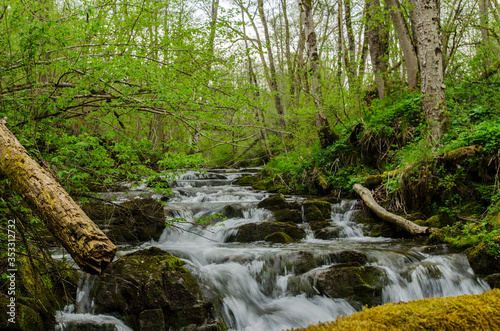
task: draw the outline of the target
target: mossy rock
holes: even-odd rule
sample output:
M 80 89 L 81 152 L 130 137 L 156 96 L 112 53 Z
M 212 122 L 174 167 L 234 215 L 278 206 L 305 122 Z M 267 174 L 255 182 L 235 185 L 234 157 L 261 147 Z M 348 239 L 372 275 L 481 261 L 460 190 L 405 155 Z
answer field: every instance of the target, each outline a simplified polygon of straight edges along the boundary
M 83 209 L 86 213 L 105 233 L 112 242 L 119 244 L 137 244 L 145 241 L 158 240 L 163 232 L 165 225 L 165 212 L 162 204 L 151 198 L 137 199 L 127 201 L 119 205 L 104 204 L 95 202 L 84 206 Z
M 444 162 L 455 162 L 463 160 L 463 159 L 470 158 L 477 154 L 482 152 L 483 150 L 482 146 L 476 145 L 472 145 L 474 146 L 469 146 L 463 147 L 450 151 L 446 152 L 443 157 Z
M 293 239 L 288 235 L 282 232 L 276 232 L 266 236 L 264 240 L 267 242 L 276 243 L 288 243 L 293 242 Z
M 432 216 L 426 220 L 418 220 L 414 221 L 415 224 L 423 226 L 436 228 L 440 228 L 444 226 L 441 222 L 441 218 L 439 215 L 435 215 L 433 216 Z
M 248 176 L 244 176 L 236 178 L 233 182 L 234 185 L 245 186 L 251 186 L 255 183 L 259 181 L 261 179 L 259 175 L 250 175 Z
M 191 325 L 201 327 L 213 318 L 212 313 L 212 304 L 205 299 L 198 284 L 191 274 L 183 267 L 184 262 L 157 248 L 151 248 L 146 250 L 138 251 L 124 256 L 109 265 L 106 271 L 106 275 L 98 280 L 94 293 L 97 314 L 109 314 L 125 319 L 134 329 L 138 329 L 143 311 L 161 309 L 164 317 L 164 321 L 166 329 L 174 329 L 178 330 Z
M 304 212 L 305 219 L 309 222 L 315 221 L 319 221 L 331 218 L 331 205 L 329 202 L 320 200 L 318 201 L 307 201 L 303 204 Z M 318 213 L 319 210 L 319 215 Z
M 349 316 L 341 316 L 332 322 L 309 326 L 295 331 L 343 331 L 366 330 L 483 330 L 500 330 L 500 289 L 495 289 L 479 295 L 467 295 L 455 297 L 430 298 L 408 302 L 390 303 L 377 307 L 364 310 Z
M 500 289 L 500 273 L 497 273 L 495 274 L 488 275 L 485 279 L 486 281 L 490 286 L 492 288 L 496 288 Z
M 488 251 L 488 246 L 484 243 L 480 243 L 479 245 L 470 248 L 465 251 L 471 267 L 476 274 L 483 276 L 493 274 L 500 273 L 500 259 L 497 259 L 491 255 Z M 499 237 L 496 241 L 500 242 Z
M 336 251 L 329 254 L 329 257 L 332 262 L 337 263 L 354 263 L 352 262 L 358 263 L 361 265 L 367 264 L 368 258 L 366 254 L 358 251 L 348 250 L 342 250 L 340 251 Z
M 259 202 L 257 206 L 259 208 L 263 208 L 272 211 L 274 211 L 288 208 L 287 207 L 287 204 L 285 198 L 281 195 L 273 195 Z
M 327 240 L 339 238 L 340 236 L 341 228 L 336 226 L 329 226 L 315 231 L 314 234 L 315 238 L 323 240 Z
M 367 266 L 361 267 L 357 261 L 345 264 L 335 265 L 329 269 L 321 272 L 316 278 L 316 287 L 321 294 L 334 298 L 345 298 L 360 302 L 364 305 L 372 306 L 377 305 L 382 303 L 382 289 L 385 278 L 384 272 L 379 268 L 372 266 Z
M 379 175 L 370 175 L 364 179 L 364 183 L 367 188 L 372 189 L 376 188 L 377 187 L 383 183 L 384 177 L 385 176 L 377 174 Z
M 232 218 L 243 218 L 244 216 L 244 209 L 242 205 L 240 204 L 231 204 L 223 207 L 220 212 L 221 212 L 222 216 L 229 219 Z
M 305 238 L 306 235 L 304 230 L 299 227 L 295 224 L 290 223 L 272 222 L 263 222 L 261 223 L 253 223 L 245 224 L 239 227 L 236 234 L 231 236 L 226 240 L 229 242 L 246 242 L 261 241 L 265 240 L 266 236 L 277 232 L 281 232 L 287 235 L 296 241 Z
M 276 190 L 276 189 L 272 180 L 270 179 L 264 179 L 254 183 L 252 186 L 255 190 L 260 190 L 264 191 L 275 192 Z
M 283 209 L 279 209 L 279 210 L 274 211 L 274 215 L 277 222 L 285 222 L 302 223 L 302 213 L 298 210 Z
M 324 221 L 317 221 L 309 222 L 309 226 L 311 227 L 311 230 L 315 232 L 330 226 L 331 224 L 331 222 L 322 220 Z

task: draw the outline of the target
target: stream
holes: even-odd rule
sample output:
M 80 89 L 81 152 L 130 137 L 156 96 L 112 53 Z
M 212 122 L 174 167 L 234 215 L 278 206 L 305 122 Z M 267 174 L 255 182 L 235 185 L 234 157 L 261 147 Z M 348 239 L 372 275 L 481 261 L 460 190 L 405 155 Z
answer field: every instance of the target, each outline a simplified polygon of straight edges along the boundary
M 241 225 L 268 221 L 274 218 L 271 212 L 257 207 L 258 202 L 270 196 L 269 193 L 256 191 L 249 187 L 232 185 L 233 180 L 242 176 L 252 174 L 249 170 L 234 172 L 222 170 L 211 170 L 203 173 L 191 171 L 182 174 L 172 183 L 173 189 L 172 195 L 165 208 L 167 219 L 183 218 L 189 221 L 165 229 L 159 240 L 148 242 L 136 247 L 125 247 L 120 251 L 120 255 L 141 249 L 156 247 L 169 252 L 186 262 L 186 267 L 204 287 L 222 299 L 219 312 L 229 330 L 268 331 L 302 327 L 322 321 L 330 321 L 341 315 L 349 315 L 360 309 L 363 305 L 344 299 L 333 299 L 323 295 L 313 286 L 310 292 L 293 294 L 289 284 L 291 279 L 314 279 L 315 275 L 337 263 L 331 257 L 332 252 L 350 250 L 364 253 L 369 258 L 366 265 L 380 268 L 385 275 L 381 298 L 383 303 L 415 300 L 430 297 L 456 296 L 466 294 L 478 294 L 490 289 L 487 283 L 475 276 L 464 254 L 428 253 L 424 246 L 411 240 L 367 237 L 362 225 L 353 222 L 356 201 L 345 200 L 332 206 L 330 222 L 340 229 L 338 238 L 330 240 L 316 239 L 308 223 L 299 224 L 306 232 L 306 238 L 300 241 L 286 244 L 276 244 L 265 242 L 241 243 L 225 242 Z M 92 277 L 82 277 L 77 295 L 77 309 L 72 305 L 57 313 L 58 324 L 55 330 L 79 330 L 71 324 L 84 320 L 99 320 L 99 324 L 109 326 L 98 330 L 131 330 L 124 323 L 111 316 L 93 314 L 91 293 Z M 193 221 L 198 218 L 220 212 L 228 205 L 239 211 L 235 216 L 213 225 L 200 226 Z M 156 197 L 145 185 L 139 185 L 127 193 L 106 193 L 104 198 L 114 198 L 118 202 L 144 195 Z M 298 275 L 292 262 L 302 252 L 311 253 L 318 267 Z M 286 196 L 287 201 L 301 202 L 303 198 L 296 196 Z

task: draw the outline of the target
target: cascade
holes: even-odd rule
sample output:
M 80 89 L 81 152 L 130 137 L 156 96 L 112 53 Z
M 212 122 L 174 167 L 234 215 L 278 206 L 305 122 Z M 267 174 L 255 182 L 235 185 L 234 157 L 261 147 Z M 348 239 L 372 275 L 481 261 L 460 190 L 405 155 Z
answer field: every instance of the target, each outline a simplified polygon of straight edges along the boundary
M 332 253 L 340 251 L 353 251 L 363 253 L 367 258 L 365 266 L 366 270 L 376 270 L 383 275 L 383 283 L 377 303 L 406 301 L 429 297 L 483 293 L 490 288 L 486 283 L 475 276 L 465 257 L 459 254 L 427 253 L 422 245 L 410 240 L 366 237 L 364 227 L 353 220 L 355 201 L 344 201 L 332 205 L 330 224 L 338 230 L 338 237 L 326 240 L 316 238 L 308 223 L 299 224 L 306 232 L 307 236 L 300 241 L 286 244 L 274 244 L 264 241 L 244 243 L 227 242 L 242 225 L 269 221 L 275 219 L 271 212 L 257 207 L 258 202 L 268 197 L 269 193 L 256 191 L 248 187 L 235 186 L 231 184 L 234 179 L 249 173 L 218 170 L 202 173 L 191 171 L 181 175 L 171 183 L 173 190 L 171 198 L 165 207 L 169 219 L 183 218 L 188 221 L 165 229 L 160 239 L 138 246 L 134 250 L 156 247 L 169 252 L 186 262 L 186 267 L 196 279 L 219 298 L 220 306 L 218 310 L 229 330 L 279 330 L 333 320 L 338 316 L 352 314 L 364 305 L 351 297 L 343 298 L 332 298 L 324 294 L 318 284 L 318 279 L 337 266 L 351 266 L 340 262 Z M 92 314 L 92 303 L 89 294 L 92 283 L 92 278 L 85 278 L 80 284 L 77 303 L 58 313 L 58 330 L 72 330 L 68 322 L 80 321 Z M 222 222 L 215 221 L 205 225 L 196 224 L 196 219 L 221 212 L 228 218 Z M 128 330 L 126 325 L 110 316 L 92 315 L 94 319 L 115 325 L 115 330 Z M 315 266 L 309 270 L 301 270 L 297 262 L 302 255 L 314 260 Z M 149 189 L 140 185 L 130 196 L 137 196 Z M 120 193 L 107 193 L 118 201 L 125 200 Z M 288 200 L 303 201 L 301 197 L 287 197 Z

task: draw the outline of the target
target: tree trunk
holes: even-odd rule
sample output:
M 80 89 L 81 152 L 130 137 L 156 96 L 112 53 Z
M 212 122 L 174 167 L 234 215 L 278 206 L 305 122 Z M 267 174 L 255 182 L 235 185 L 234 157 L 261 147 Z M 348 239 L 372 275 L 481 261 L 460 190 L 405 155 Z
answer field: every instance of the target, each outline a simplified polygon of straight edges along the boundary
M 428 125 L 430 130 L 428 138 L 433 142 L 438 141 L 447 130 L 449 122 L 449 118 L 446 112 L 446 102 L 444 89 L 443 66 L 443 58 L 440 35 L 440 24 L 438 0 L 411 0 L 414 7 L 413 13 L 415 22 L 415 28 L 418 50 L 418 54 L 421 73 L 421 90 L 422 108 L 427 120 Z
M 346 23 L 347 31 L 346 30 L 348 42 L 347 48 L 348 52 L 346 65 L 348 73 L 348 77 L 350 84 L 350 88 L 358 88 L 356 80 L 357 73 L 355 60 L 356 56 L 355 42 L 354 33 L 352 25 L 351 12 L 351 0 L 344 0 L 345 14 L 344 13 Z
M 390 10 L 391 17 L 398 36 L 400 46 L 403 52 L 404 56 L 407 74 L 408 84 L 409 88 L 416 88 L 418 83 L 419 65 L 415 47 L 411 38 L 406 21 L 401 11 L 400 5 L 398 0 L 385 0 Z
M 384 221 L 395 225 L 407 232 L 415 236 L 422 235 L 429 235 L 438 229 L 433 228 L 425 227 L 418 225 L 402 217 L 389 212 L 378 204 L 374 199 L 370 191 L 366 188 L 359 184 L 355 184 L 353 187 L 354 191 L 360 196 L 369 209 L 373 211 L 376 215 L 378 217 Z
M 10 185 L 43 220 L 47 228 L 62 244 L 83 271 L 93 274 L 102 274 L 107 265 L 112 262 L 117 248 L 107 237 L 88 217 L 51 174 L 30 157 L 25 149 L 4 124 L 0 123 L 0 170 L 9 180 Z
M 386 75 L 388 66 L 387 64 L 388 42 L 388 37 L 387 30 L 384 25 L 381 17 L 382 13 L 382 8 L 379 0 L 367 0 L 367 12 L 366 12 L 368 32 L 367 34 L 371 60 L 372 62 L 379 99 L 383 99 L 387 93 L 387 79 Z
M 284 112 L 281 95 L 278 90 L 277 80 L 276 76 L 276 72 L 271 45 L 268 29 L 267 22 L 265 16 L 263 5 L 263 0 L 258 0 L 258 7 L 259 13 L 263 26 L 265 35 L 266 45 L 268 55 L 269 65 L 271 84 L 271 91 L 274 96 L 274 101 L 277 112 L 278 113 L 280 126 L 283 131 L 286 130 L 286 124 L 284 116 Z
M 311 84 L 310 86 L 314 104 L 316 109 L 315 120 L 316 127 L 319 139 L 322 147 L 326 148 L 338 139 L 338 137 L 330 127 L 328 120 L 323 110 L 324 107 L 322 97 L 319 72 L 319 56 L 317 48 L 317 41 L 314 22 L 312 14 L 312 0 L 298 0 L 299 9 L 301 12 L 302 20 L 304 24 L 305 32 L 305 40 L 307 45 L 308 57 L 310 68 L 309 72 Z

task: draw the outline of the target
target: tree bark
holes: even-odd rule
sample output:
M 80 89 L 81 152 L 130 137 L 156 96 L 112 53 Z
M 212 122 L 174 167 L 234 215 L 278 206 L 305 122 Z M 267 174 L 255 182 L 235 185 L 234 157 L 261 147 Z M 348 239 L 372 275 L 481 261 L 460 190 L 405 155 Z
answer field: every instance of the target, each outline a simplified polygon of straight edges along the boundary
M 273 93 L 275 106 L 279 117 L 280 126 L 283 131 L 286 130 L 286 124 L 284 114 L 285 116 L 282 101 L 281 94 L 278 89 L 277 79 L 276 76 L 276 72 L 269 34 L 267 23 L 265 16 L 263 5 L 263 0 L 258 0 L 258 5 L 259 15 L 263 24 L 267 50 L 269 63 L 271 92 Z
M 426 117 L 430 131 L 428 137 L 430 141 L 438 141 L 447 130 L 449 122 L 449 118 L 446 112 L 446 105 L 444 79 L 443 56 L 440 35 L 440 20 L 438 0 L 411 0 L 414 7 L 413 13 L 415 24 L 415 32 L 417 41 L 418 55 L 421 73 L 421 89 L 422 109 Z
M 30 157 L 25 149 L 5 125 L 0 122 L 0 170 L 9 180 L 11 186 L 41 218 L 50 232 L 59 240 L 82 270 L 92 274 L 102 274 L 107 265 L 112 262 L 117 248 L 97 226 L 88 217 L 51 174 Z
M 387 64 L 388 42 L 388 37 L 387 30 L 385 27 L 381 18 L 382 12 L 382 8 L 379 0 L 367 0 L 367 11 L 366 13 L 368 33 L 367 34 L 371 60 L 373 67 L 378 94 L 379 98 L 382 99 L 387 95 L 387 79 L 386 75 L 388 66 Z
M 415 46 L 411 38 L 406 21 L 401 11 L 401 8 L 398 0 L 385 0 L 390 10 L 391 17 L 394 24 L 395 29 L 397 33 L 400 46 L 403 52 L 407 72 L 408 86 L 411 88 L 416 88 L 418 83 L 419 67 Z
M 331 129 L 327 118 L 323 110 L 324 107 L 322 98 L 320 77 L 319 70 L 319 55 L 317 47 L 317 41 L 314 22 L 312 12 L 312 0 L 298 0 L 298 3 L 304 25 L 305 33 L 305 39 L 307 46 L 309 64 L 310 68 L 309 73 L 311 84 L 310 86 L 314 104 L 316 109 L 315 120 L 316 127 L 321 146 L 325 148 L 329 146 L 338 139 L 338 135 Z
M 429 235 L 433 232 L 437 231 L 437 228 L 424 227 L 416 224 L 402 217 L 389 212 L 378 204 L 374 199 L 370 191 L 366 188 L 359 184 L 355 184 L 353 187 L 354 191 L 360 196 L 369 209 L 373 211 L 376 215 L 378 217 L 384 221 L 393 224 L 397 226 L 403 230 L 415 236 Z

